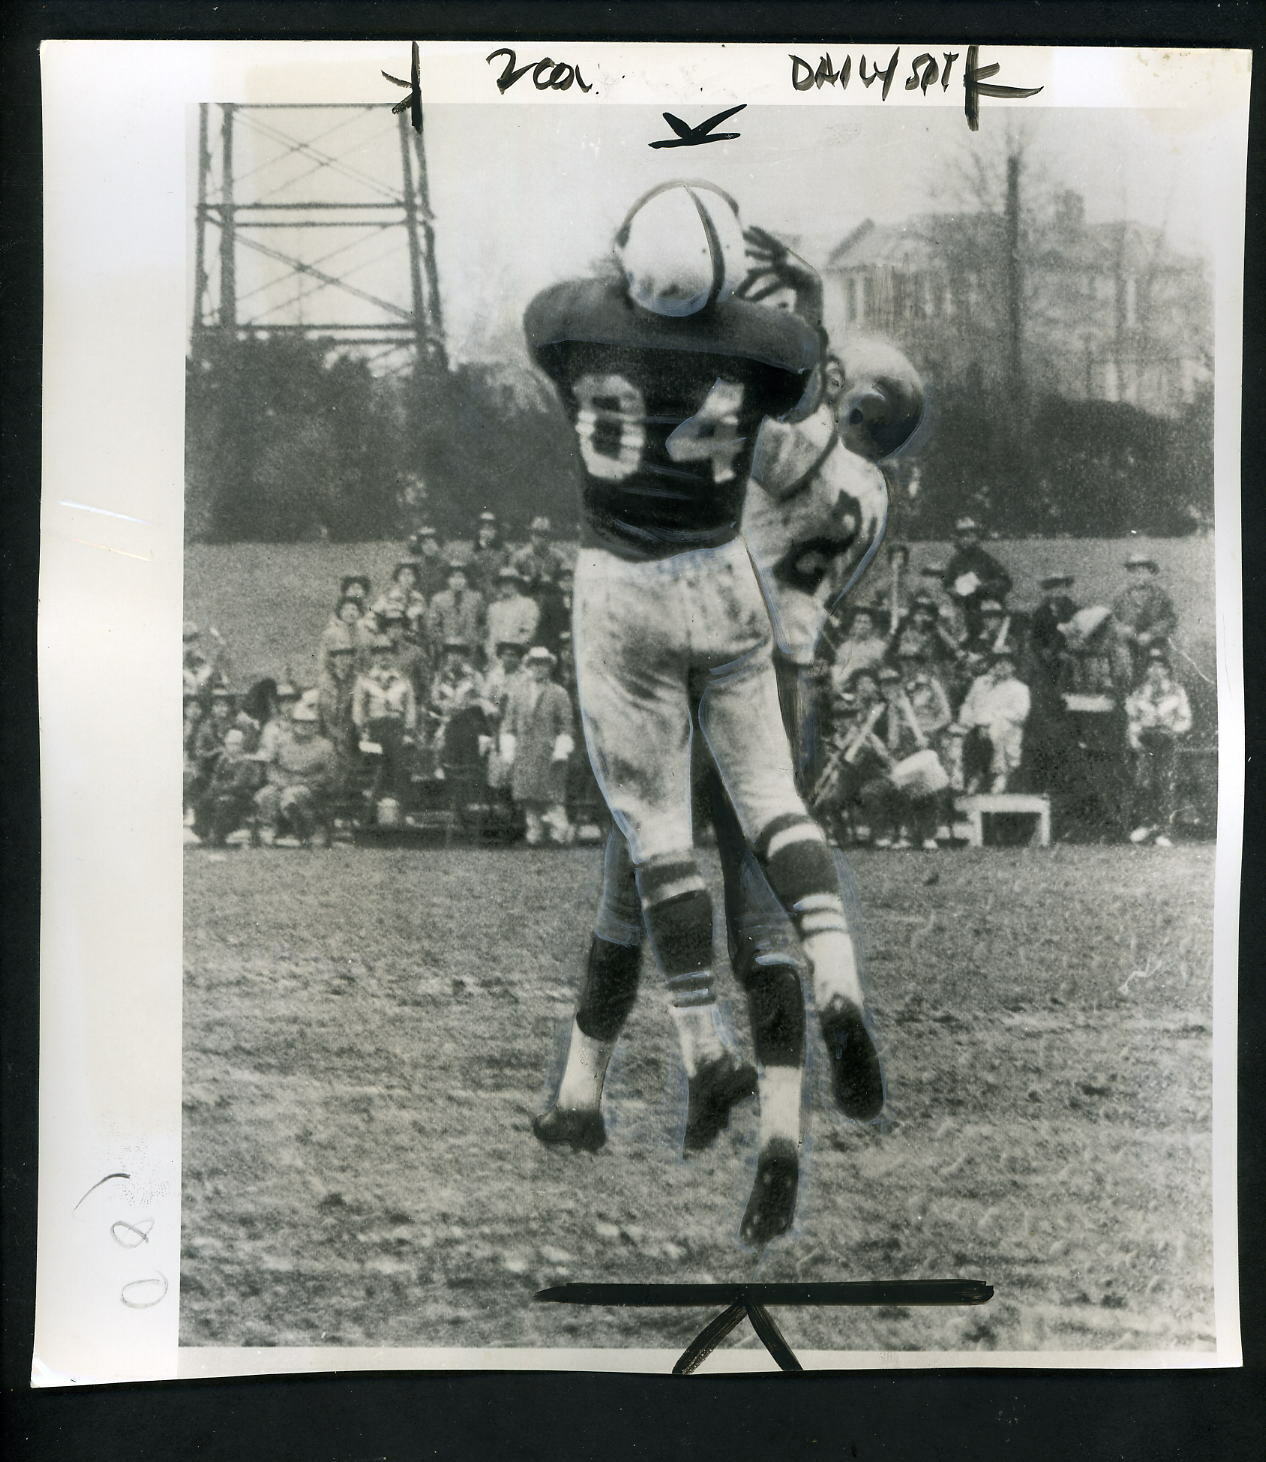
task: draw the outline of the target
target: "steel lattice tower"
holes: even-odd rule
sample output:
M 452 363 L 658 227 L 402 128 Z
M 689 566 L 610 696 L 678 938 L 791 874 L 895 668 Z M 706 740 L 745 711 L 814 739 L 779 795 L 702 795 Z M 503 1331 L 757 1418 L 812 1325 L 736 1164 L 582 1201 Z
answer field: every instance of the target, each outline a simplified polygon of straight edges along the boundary
M 199 108 L 197 193 L 191 351 L 199 359 L 212 335 L 240 339 L 286 333 L 331 340 L 337 347 L 363 353 L 377 372 L 397 374 L 413 366 L 448 369 L 422 136 L 380 104 L 203 104 Z

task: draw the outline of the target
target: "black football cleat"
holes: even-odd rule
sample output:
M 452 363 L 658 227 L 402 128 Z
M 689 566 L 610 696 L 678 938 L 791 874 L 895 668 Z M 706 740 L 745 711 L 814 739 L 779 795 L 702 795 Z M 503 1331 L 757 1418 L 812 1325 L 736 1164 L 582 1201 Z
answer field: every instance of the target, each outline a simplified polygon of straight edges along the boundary
M 729 1124 L 731 1109 L 738 1102 L 754 1095 L 757 1089 L 757 1075 L 754 1066 L 739 1061 L 732 1053 L 727 1053 L 701 1066 L 689 1080 L 688 1111 L 683 1147 L 686 1153 L 701 1151 L 709 1147 Z
M 751 1195 L 740 1229 L 740 1236 L 744 1243 L 759 1247 L 788 1232 L 794 1219 L 799 1179 L 799 1158 L 797 1146 L 788 1138 L 772 1138 L 761 1152 Z
M 569 1148 L 573 1152 L 598 1152 L 606 1143 L 605 1124 L 600 1110 L 572 1109 L 552 1106 L 546 1112 L 533 1118 L 531 1128 L 537 1139 L 548 1146 Z
M 846 1115 L 856 1120 L 869 1121 L 877 1117 L 884 1107 L 884 1091 L 879 1056 L 860 1007 L 850 1000 L 841 997 L 831 1002 L 821 1014 L 820 1025 L 830 1061 L 836 1103 Z

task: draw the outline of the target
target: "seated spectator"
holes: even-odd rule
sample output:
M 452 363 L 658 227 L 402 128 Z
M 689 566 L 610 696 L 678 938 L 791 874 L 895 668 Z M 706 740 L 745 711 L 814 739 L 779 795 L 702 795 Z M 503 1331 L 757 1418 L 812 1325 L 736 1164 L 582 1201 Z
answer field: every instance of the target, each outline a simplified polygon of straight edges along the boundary
M 424 525 L 417 530 L 410 540 L 408 546 L 409 552 L 416 560 L 417 581 L 416 587 L 429 602 L 434 595 L 444 588 L 448 574 L 448 560 L 442 548 L 436 529 L 430 525 Z
M 499 738 L 501 758 L 511 769 L 511 794 L 526 816 L 528 845 L 537 846 L 548 836 L 559 845 L 568 845 L 574 835 L 565 807 L 568 762 L 574 750 L 572 702 L 565 689 L 550 680 L 557 660 L 545 647 L 534 646 L 525 659 L 525 673 L 512 682 Z
M 473 586 L 483 593 L 486 599 L 491 597 L 495 590 L 499 572 L 509 564 L 510 551 L 503 541 L 496 513 L 485 511 L 480 514 L 474 538 L 474 544 L 470 557 L 470 574 Z
M 340 649 L 349 649 L 353 654 L 353 662 L 358 671 L 368 665 L 375 632 L 370 621 L 365 618 L 365 607 L 363 601 L 355 595 L 344 595 L 337 603 L 330 620 L 322 632 L 318 649 L 319 664 L 323 672 L 331 654 Z
M 396 667 L 391 642 L 385 635 L 374 640 L 370 668 L 358 674 L 353 688 L 352 717 L 361 741 L 377 747 L 381 758 L 371 795 L 379 821 L 385 825 L 397 819 L 406 802 L 409 785 L 407 748 L 416 735 L 418 720 L 417 706 L 411 683 Z
M 981 624 L 980 607 L 985 600 L 992 599 L 1004 603 L 1012 587 L 1012 579 L 1001 564 L 982 548 L 980 525 L 969 516 L 963 516 L 955 523 L 954 550 L 946 566 L 943 585 L 958 605 L 963 617 L 965 634 L 970 637 L 980 634 Z
M 255 806 L 262 823 L 261 834 L 265 843 L 271 843 L 280 837 L 292 837 L 306 845 L 315 835 L 327 849 L 332 841 L 332 815 L 331 798 L 337 784 L 338 764 L 334 746 L 318 733 L 318 714 L 314 696 L 309 692 L 293 710 L 291 733 L 279 743 L 265 767 L 265 784 L 255 795 Z
M 535 597 L 541 613 L 534 641 L 558 655 L 564 636 L 570 636 L 572 620 L 574 575 L 571 566 L 564 564 L 559 569 L 553 582 L 540 582 Z
M 299 703 L 300 695 L 299 689 L 288 680 L 275 687 L 269 714 L 262 724 L 257 745 L 255 749 L 261 759 L 267 761 L 271 758 L 279 742 L 290 734 L 293 713 Z
M 963 754 L 966 789 L 969 793 L 979 791 L 987 772 L 991 793 L 1005 793 L 1021 764 L 1024 728 L 1030 709 L 1030 691 L 1016 676 L 1015 656 L 1009 651 L 999 651 L 992 655 L 988 672 L 975 680 L 960 710 L 958 720 L 966 733 Z
M 465 642 L 451 641 L 445 645 L 440 669 L 432 685 L 429 708 L 434 725 L 432 744 L 435 776 L 444 777 L 447 768 L 460 761 L 469 765 L 471 744 L 479 737 L 487 734 L 487 715 L 480 699 L 481 681 L 470 662 Z
M 496 661 L 499 644 L 513 643 L 525 648 L 533 642 L 541 616 L 540 608 L 536 601 L 522 592 L 522 583 L 516 570 L 506 565 L 497 571 L 495 583 L 495 596 L 486 609 L 486 664 L 491 667 Z
M 897 834 L 891 846 L 906 849 L 916 843 L 929 852 L 938 850 L 935 834 L 940 820 L 942 796 L 949 782 L 932 740 L 949 722 L 943 689 L 938 697 L 926 667 L 910 658 L 905 663 L 910 686 L 914 686 L 916 676 L 927 677 L 928 683 L 917 685 L 918 696 L 925 708 L 922 717 L 916 709 L 902 671 L 886 667 L 880 674 L 880 684 L 887 706 L 884 718 L 886 747 L 892 761 L 887 773 L 892 790 L 886 801 L 889 827 Z M 876 842 L 876 846 L 888 846 L 886 831 Z M 925 723 L 935 731 L 930 735 Z
M 925 565 L 920 572 L 920 578 L 923 582 L 923 592 L 932 597 L 937 607 L 937 621 L 954 643 L 961 643 L 967 634 L 959 602 L 945 590 L 944 585 L 947 569 L 946 562 L 935 561 Z
M 370 612 L 375 628 L 382 632 L 388 614 L 397 615 L 402 625 L 414 626 L 426 617 L 427 601 L 418 588 L 418 560 L 411 558 L 399 560 L 393 572 L 390 587 L 375 600 Z
M 236 699 L 227 686 L 219 685 L 212 690 L 209 712 L 199 724 L 194 737 L 194 757 L 197 787 L 203 788 L 207 786 L 227 733 L 236 727 Z
M 194 833 L 213 847 L 224 847 L 229 836 L 243 825 L 251 813 L 262 776 L 260 761 L 248 754 L 245 734 L 235 726 L 226 733 L 208 783 L 195 808 Z
M 903 657 L 898 666 L 901 676 L 902 690 L 918 725 L 923 741 L 930 746 L 936 746 L 942 732 L 953 722 L 953 713 L 941 679 L 916 656 Z
M 1185 688 L 1173 678 L 1166 651 L 1153 645 L 1147 652 L 1147 663 L 1140 683 L 1126 701 L 1128 743 L 1134 757 L 1134 826 L 1129 839 L 1136 844 L 1152 840 L 1157 847 L 1168 848 L 1173 845 L 1169 837 L 1175 813 L 1175 774 L 1177 742 L 1192 729 L 1192 714 Z
M 847 633 L 837 646 L 830 666 L 829 681 L 832 694 L 839 695 L 847 690 L 859 672 L 875 669 L 883 662 L 886 654 L 888 641 L 880 632 L 875 611 L 865 606 L 860 606 L 852 613 Z
M 548 541 L 552 530 L 550 520 L 544 516 L 537 516 L 530 522 L 528 543 L 514 553 L 509 561 L 519 574 L 525 593 L 535 598 L 543 584 L 547 585 L 555 582 L 561 569 L 565 566 L 565 560 L 561 552 Z
M 448 565 L 446 586 L 431 598 L 427 619 L 428 634 L 433 644 L 444 646 L 459 645 L 467 656 L 472 658 L 482 650 L 484 642 L 485 605 L 481 594 L 470 587 L 464 563 L 455 560 Z
M 854 828 L 853 819 L 855 811 L 862 809 L 871 837 L 890 847 L 897 832 L 899 813 L 888 774 L 892 761 L 885 742 L 887 706 L 879 692 L 877 681 L 865 671 L 857 677 L 859 687 L 865 682 L 865 695 L 844 689 L 837 697 L 833 709 L 833 725 L 822 770 L 812 787 L 811 806 L 838 847 L 845 844 Z
M 1130 554 L 1125 563 L 1128 584 L 1113 601 L 1112 610 L 1118 640 L 1130 657 L 1130 683 L 1136 682 L 1146 670 L 1149 650 L 1153 648 L 1166 649 L 1177 626 L 1177 615 L 1170 597 L 1158 584 L 1159 565 L 1145 554 Z
M 889 639 L 888 658 L 890 663 L 895 664 L 913 659 L 932 670 L 951 666 L 959 648 L 944 628 L 939 625 L 937 607 L 931 596 L 920 592 L 913 600 L 910 612 L 898 625 Z
M 1008 614 L 1001 602 L 994 599 L 985 599 L 979 606 L 978 631 L 966 636 L 959 649 L 960 656 L 979 655 L 987 658 L 1004 651 L 1015 654 L 1017 650 L 1012 616 Z

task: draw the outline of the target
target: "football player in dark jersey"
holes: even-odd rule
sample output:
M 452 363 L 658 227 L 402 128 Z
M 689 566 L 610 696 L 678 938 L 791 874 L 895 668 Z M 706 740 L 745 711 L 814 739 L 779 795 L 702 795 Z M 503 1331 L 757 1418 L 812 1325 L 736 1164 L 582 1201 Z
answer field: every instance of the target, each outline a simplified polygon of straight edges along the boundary
M 820 1016 L 836 1068 L 836 1085 L 859 1115 L 877 1113 L 884 1099 L 878 1061 L 865 1021 L 860 978 L 830 851 L 797 792 L 772 669 L 770 620 L 738 527 L 756 436 L 763 420 L 786 415 L 805 398 L 819 355 L 818 333 L 796 316 L 729 297 L 747 270 L 742 232 L 732 200 L 706 185 L 674 184 L 655 190 L 635 205 L 616 240 L 623 279 L 558 285 L 533 301 L 525 321 L 534 358 L 554 381 L 576 429 L 585 470 L 582 548 L 576 582 L 576 654 L 582 717 L 596 773 L 635 868 L 644 926 L 666 977 L 691 1087 L 692 1111 L 725 1111 L 752 1083 L 721 1040 L 712 988 L 711 903 L 693 856 L 690 804 L 691 705 L 745 840 L 797 931 L 818 992 Z M 756 1190 L 793 1186 L 798 1168 L 799 1085 L 793 1102 L 771 1103 L 758 1169 Z M 568 1106 L 564 1090 L 556 1106 L 534 1125 L 541 1140 L 591 1148 L 602 1144 L 601 1113 Z M 605 1068 L 610 1042 L 576 1023 L 572 1062 L 579 1070 Z M 637 970 L 631 959 L 622 985 L 630 989 Z M 622 984 L 609 970 L 604 988 Z

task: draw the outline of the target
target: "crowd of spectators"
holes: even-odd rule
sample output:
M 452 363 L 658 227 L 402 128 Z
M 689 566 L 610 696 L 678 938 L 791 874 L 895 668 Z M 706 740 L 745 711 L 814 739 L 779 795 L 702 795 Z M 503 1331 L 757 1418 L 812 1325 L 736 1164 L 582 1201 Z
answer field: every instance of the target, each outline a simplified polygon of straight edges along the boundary
M 423 801 L 488 821 L 522 825 L 528 844 L 568 845 L 575 835 L 574 814 L 596 809 L 598 796 L 579 743 L 570 634 L 572 569 L 543 516 L 531 520 L 527 542 L 513 551 L 503 541 L 494 513 L 481 513 L 470 547 L 460 552 L 445 546 L 432 526 L 418 528 L 378 594 L 366 574 L 348 573 L 338 582 L 329 621 L 317 631 L 318 682 L 306 690 L 265 678 L 238 697 L 229 683 L 222 641 L 209 630 L 214 649 L 207 652 L 197 625 L 185 626 L 185 816 L 197 838 L 219 847 L 244 826 L 259 843 L 329 841 L 339 817 L 384 830 L 410 826 Z
M 444 544 L 432 526 L 419 527 L 378 593 L 365 574 L 349 572 L 332 588 L 329 620 L 315 627 L 317 684 L 306 688 L 265 678 L 236 695 L 222 639 L 185 626 L 185 817 L 197 838 L 216 847 L 245 827 L 256 842 L 328 843 L 339 818 L 382 830 L 410 826 L 423 801 L 523 829 L 528 843 L 568 845 L 579 821 L 598 821 L 602 803 L 579 742 L 570 633 L 572 570 L 545 517 L 532 520 L 526 544 L 512 551 L 491 512 L 484 512 L 463 551 Z M 876 599 L 851 604 L 827 627 L 817 665 L 818 755 L 810 777 L 810 803 L 839 844 L 938 849 L 952 836 L 956 795 L 1041 793 L 1058 805 L 1066 826 L 1099 836 L 1171 845 L 1178 746 L 1193 726 L 1189 700 L 1170 663 L 1177 618 L 1154 559 L 1136 553 L 1125 560 L 1123 586 L 1110 605 L 1079 606 L 1071 573 L 1053 573 L 1039 581 L 1040 601 L 1027 613 L 1008 607 L 1015 586 L 1007 569 L 984 548 L 979 525 L 961 518 L 949 560 L 924 568 L 918 593 L 909 594 L 908 550 L 895 544 Z
M 1193 727 L 1190 703 L 1171 663 L 1178 615 L 1160 580 L 1160 564 L 1144 554 L 1131 554 L 1123 563 L 1124 583 L 1110 605 L 1079 606 L 1072 573 L 1055 572 L 1039 580 L 1039 603 L 1028 613 L 1008 608 L 1015 586 L 1006 567 L 984 548 L 979 524 L 960 518 L 950 559 L 923 569 L 924 587 L 909 597 L 902 588 L 906 549 L 892 549 L 886 598 L 857 605 L 826 635 L 818 666 L 821 749 L 813 780 L 812 802 L 839 841 L 935 850 L 952 834 L 954 798 L 961 795 L 1043 794 L 1058 806 L 1065 827 L 1104 838 L 1172 846 L 1178 745 Z

